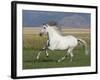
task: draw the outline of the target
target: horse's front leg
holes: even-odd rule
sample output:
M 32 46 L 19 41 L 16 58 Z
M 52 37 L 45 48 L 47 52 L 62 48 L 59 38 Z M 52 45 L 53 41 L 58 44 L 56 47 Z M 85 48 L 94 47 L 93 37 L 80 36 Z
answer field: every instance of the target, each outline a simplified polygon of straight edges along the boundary
M 47 51 L 47 50 L 50 45 L 49 44 L 49 40 L 47 40 L 47 42 L 45 46 L 45 53 L 48 58 L 49 54 Z
M 40 54 L 43 53 L 41 52 L 45 50 L 45 53 L 48 58 L 49 54 L 47 51 L 47 48 L 43 47 L 45 48 L 41 48 L 43 49 L 39 51 L 36 58 L 38 60 L 40 58 Z
M 45 49 L 45 53 L 47 58 L 49 56 L 49 52 L 48 54 L 47 49 Z
M 40 57 L 40 53 L 41 55 L 42 50 L 40 50 L 37 55 L 36 57 L 37 61 Z
M 47 40 L 47 42 L 45 46 L 38 52 L 36 59 L 38 60 L 40 57 L 41 52 L 45 50 L 45 53 L 48 58 L 49 54 L 47 51 L 49 44 L 49 40 Z
M 40 57 L 40 55 L 42 52 L 43 50 L 44 52 L 45 48 L 44 46 L 38 53 L 36 57 L 37 61 Z

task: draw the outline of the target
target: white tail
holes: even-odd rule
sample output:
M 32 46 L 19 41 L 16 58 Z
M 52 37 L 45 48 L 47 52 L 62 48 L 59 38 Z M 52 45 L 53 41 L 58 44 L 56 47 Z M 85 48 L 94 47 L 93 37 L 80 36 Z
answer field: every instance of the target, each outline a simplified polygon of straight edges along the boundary
M 78 41 L 84 45 L 85 49 L 85 54 L 88 55 L 88 50 L 87 43 L 82 39 L 78 39 Z

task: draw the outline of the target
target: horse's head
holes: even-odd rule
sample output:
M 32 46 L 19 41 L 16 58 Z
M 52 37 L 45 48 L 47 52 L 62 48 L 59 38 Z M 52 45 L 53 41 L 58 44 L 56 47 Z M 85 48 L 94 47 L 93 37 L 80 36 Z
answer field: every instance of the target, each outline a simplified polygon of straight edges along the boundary
M 50 24 L 51 23 L 47 24 L 43 24 L 42 27 L 42 28 L 40 32 L 40 36 L 44 35 L 42 34 L 54 33 L 59 33 L 59 29 L 60 30 L 54 23 Z
M 48 32 L 48 24 L 44 24 L 43 23 L 42 28 L 40 32 L 40 36 L 44 35 L 42 34 L 47 34 Z

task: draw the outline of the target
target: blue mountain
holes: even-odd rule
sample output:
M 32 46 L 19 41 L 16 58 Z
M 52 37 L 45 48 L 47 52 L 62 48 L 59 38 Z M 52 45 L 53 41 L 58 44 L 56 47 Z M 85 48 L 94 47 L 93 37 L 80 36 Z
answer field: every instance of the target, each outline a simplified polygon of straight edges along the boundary
M 44 23 L 46 23 L 50 21 L 54 21 L 58 23 L 58 26 L 71 27 L 90 27 L 90 19 L 91 21 L 90 17 L 91 17 L 89 13 L 79 13 L 65 12 L 58 12 L 44 11 L 37 11 L 27 10 L 23 10 L 23 18 L 22 16 L 23 22 L 23 26 L 26 27 L 39 27 Z

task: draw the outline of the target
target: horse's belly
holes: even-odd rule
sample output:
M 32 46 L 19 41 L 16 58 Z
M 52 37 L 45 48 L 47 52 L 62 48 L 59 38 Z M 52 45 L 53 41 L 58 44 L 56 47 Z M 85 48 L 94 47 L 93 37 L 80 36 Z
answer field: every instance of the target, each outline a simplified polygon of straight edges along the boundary
M 53 50 L 64 50 L 68 48 L 65 47 L 55 47 L 57 48 L 48 47 L 48 49 Z
M 68 45 L 64 42 L 66 41 L 61 42 L 63 41 L 59 42 L 59 43 L 57 47 L 59 50 L 64 50 L 68 48 Z

